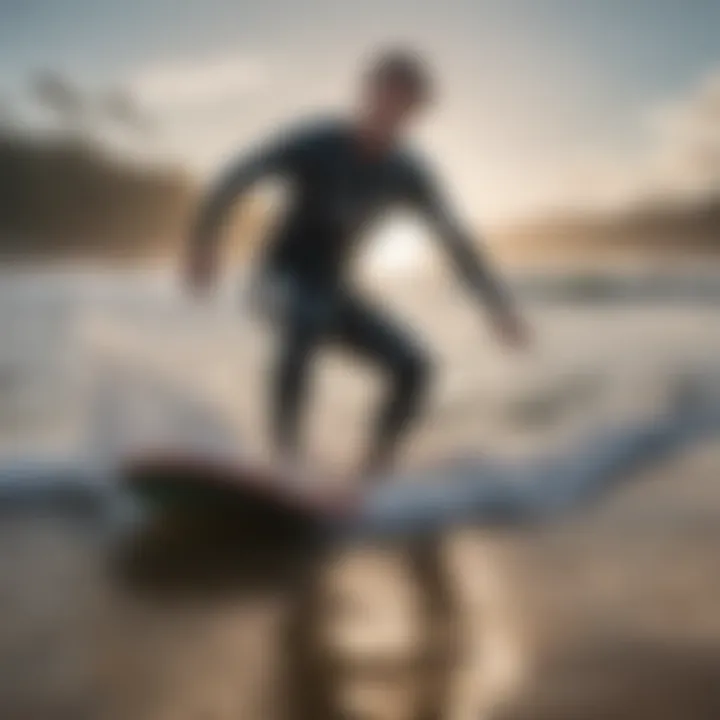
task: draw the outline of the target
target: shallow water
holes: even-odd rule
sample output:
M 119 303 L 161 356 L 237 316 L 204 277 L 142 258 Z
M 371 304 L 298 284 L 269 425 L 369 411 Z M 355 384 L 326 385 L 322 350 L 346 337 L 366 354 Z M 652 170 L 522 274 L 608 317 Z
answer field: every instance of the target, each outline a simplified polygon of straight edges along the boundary
M 492 709 L 501 717 L 583 717 L 717 718 L 717 658 L 720 651 L 720 582 L 715 561 L 720 500 L 715 480 L 720 456 L 711 444 L 654 470 L 648 480 L 575 520 L 542 530 L 496 534 L 460 530 L 446 537 L 439 553 L 454 597 L 444 598 L 429 585 L 447 585 L 422 552 L 399 545 L 320 558 L 311 547 L 291 565 L 269 554 L 262 561 L 273 577 L 262 582 L 238 560 L 239 585 L 211 598 L 140 594 L 107 576 L 105 548 L 95 529 L 52 516 L 4 520 L 0 541 L 3 567 L 0 708 L 2 717 L 264 718 L 341 716 L 415 718 L 424 710 L 448 718 L 469 718 Z M 5 400 L 0 416 L 0 436 L 5 454 L 98 450 L 170 435 L 201 443 L 222 441 L 261 452 L 263 448 L 263 369 L 269 338 L 237 314 L 232 296 L 212 310 L 187 307 L 153 276 L 55 274 L 4 277 L 0 282 L 0 330 L 8 340 L 0 349 L 0 378 Z M 715 388 L 720 339 L 720 317 L 709 302 L 656 298 L 649 302 L 530 302 L 540 344 L 534 357 L 519 361 L 497 351 L 470 307 L 442 286 L 398 289 L 386 298 L 435 348 L 443 367 L 428 416 L 408 451 L 407 464 L 456 452 L 518 458 L 551 447 L 595 426 L 651 416 L 687 386 L 710 394 Z M 311 445 L 324 462 L 346 464 L 357 454 L 375 387 L 372 376 L 331 356 L 318 378 L 318 400 L 313 404 Z M 445 636 L 465 641 L 428 656 L 429 631 L 444 629 Z

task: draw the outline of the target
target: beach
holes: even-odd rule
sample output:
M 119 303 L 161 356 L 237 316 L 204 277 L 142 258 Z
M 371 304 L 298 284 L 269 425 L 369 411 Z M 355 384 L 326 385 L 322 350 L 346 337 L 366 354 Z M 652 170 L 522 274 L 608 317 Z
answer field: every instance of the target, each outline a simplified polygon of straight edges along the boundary
M 720 536 L 719 445 L 710 439 L 644 473 L 640 481 L 576 515 L 539 529 L 454 529 L 437 544 L 453 608 L 444 630 L 461 641 L 429 663 L 424 655 L 433 622 L 405 545 L 309 557 L 312 571 L 302 578 L 303 558 L 292 564 L 269 553 L 261 562 L 272 577 L 260 583 L 251 572 L 231 590 L 209 597 L 143 596 L 112 578 L 98 527 L 53 513 L 4 519 L 0 536 L 2 623 L 0 627 L 0 715 L 9 718 L 255 718 L 324 716 L 382 718 L 553 718 L 716 718 L 720 709 L 720 575 L 714 554 Z M 601 284 L 540 277 L 523 292 L 539 343 L 533 355 L 517 359 L 498 349 L 471 304 L 439 279 L 382 287 L 384 301 L 433 348 L 439 371 L 430 406 L 404 457 L 408 467 L 459 454 L 528 460 L 592 431 L 662 414 L 671 398 L 687 390 L 708 395 L 716 390 L 720 338 L 715 275 L 707 271 L 701 282 L 669 272 L 657 281 L 617 273 Z M 3 455 L 96 453 L 120 442 L 174 435 L 239 445 L 251 452 L 265 452 L 264 394 L 269 338 L 239 311 L 236 287 L 212 307 L 196 308 L 179 299 L 164 278 L 76 270 L 9 275 L 0 282 L 2 332 L 7 341 L 0 353 L 0 377 L 5 399 L 0 426 Z M 309 441 L 312 456 L 331 467 L 345 467 L 357 456 L 379 386 L 371 372 L 330 354 L 318 374 Z M 307 577 L 320 606 L 305 607 Z M 288 640 L 291 622 L 302 624 L 301 642 Z

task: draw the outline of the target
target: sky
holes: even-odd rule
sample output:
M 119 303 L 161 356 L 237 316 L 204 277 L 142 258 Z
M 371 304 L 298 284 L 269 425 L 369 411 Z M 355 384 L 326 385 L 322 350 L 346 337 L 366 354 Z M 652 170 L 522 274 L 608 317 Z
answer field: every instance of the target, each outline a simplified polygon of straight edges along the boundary
M 698 137 L 716 147 L 720 125 L 720 0 L 290 0 L 0 0 L 0 107 L 30 124 L 40 116 L 26 89 L 32 74 L 48 68 L 65 74 L 89 93 L 124 87 L 159 128 L 152 138 L 123 140 L 138 152 L 173 158 L 202 174 L 208 173 L 282 123 L 325 110 L 332 112 L 352 102 L 358 68 L 372 49 L 397 42 L 418 47 L 434 67 L 441 89 L 440 101 L 421 127 L 419 136 L 466 213 L 491 222 L 553 208 L 615 201 L 655 184 L 690 185 L 707 182 L 688 158 L 698 156 Z

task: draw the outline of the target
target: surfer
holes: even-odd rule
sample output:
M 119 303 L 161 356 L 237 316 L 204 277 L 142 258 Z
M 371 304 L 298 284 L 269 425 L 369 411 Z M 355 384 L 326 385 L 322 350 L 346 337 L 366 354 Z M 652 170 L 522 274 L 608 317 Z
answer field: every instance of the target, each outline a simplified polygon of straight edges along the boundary
M 309 374 L 317 348 L 334 342 L 376 364 L 388 377 L 391 386 L 376 421 L 364 471 L 372 475 L 387 470 L 406 431 L 419 414 L 427 393 L 432 367 L 427 353 L 407 331 L 350 286 L 349 270 L 360 240 L 385 212 L 403 206 L 421 214 L 447 252 L 458 274 L 472 294 L 486 306 L 497 334 L 509 347 L 522 348 L 528 341 L 528 331 L 505 288 L 481 252 L 478 241 L 456 220 L 431 172 L 420 157 L 403 143 L 408 130 L 433 98 L 431 75 L 417 54 L 396 48 L 376 56 L 362 79 L 359 108 L 349 116 L 321 119 L 288 129 L 233 164 L 206 196 L 191 234 L 186 268 L 188 285 L 195 292 L 207 291 L 218 269 L 218 235 L 230 208 L 254 183 L 273 176 L 289 181 L 291 191 L 288 206 L 265 246 L 257 284 L 262 309 L 279 331 L 280 345 L 272 378 L 272 432 L 274 443 L 286 460 L 298 459 L 300 419 L 308 393 Z

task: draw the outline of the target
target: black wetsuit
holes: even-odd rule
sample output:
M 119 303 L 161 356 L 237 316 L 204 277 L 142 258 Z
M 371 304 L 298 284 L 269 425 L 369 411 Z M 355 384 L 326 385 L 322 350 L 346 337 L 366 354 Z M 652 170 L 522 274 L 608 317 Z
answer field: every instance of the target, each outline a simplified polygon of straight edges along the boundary
M 477 254 L 474 244 L 450 217 L 429 173 L 413 155 L 400 147 L 378 156 L 367 155 L 347 121 L 323 120 L 283 134 L 231 168 L 206 199 L 194 241 L 201 243 L 211 241 L 225 212 L 243 191 L 260 179 L 276 176 L 291 182 L 290 202 L 263 253 L 263 274 L 280 285 L 284 301 L 276 318 L 281 330 L 282 342 L 274 384 L 274 431 L 277 443 L 288 448 L 296 444 L 298 419 L 307 384 L 308 367 L 314 351 L 324 342 L 335 341 L 386 369 L 394 384 L 376 428 L 374 455 L 379 458 L 391 451 L 402 428 L 416 413 L 426 389 L 430 366 L 424 351 L 402 329 L 371 304 L 354 294 L 346 281 L 350 262 L 363 236 L 388 210 L 404 206 L 422 213 L 449 252 L 459 273 L 495 307 L 506 302 L 500 287 Z

